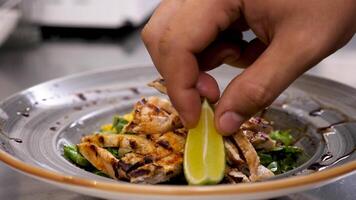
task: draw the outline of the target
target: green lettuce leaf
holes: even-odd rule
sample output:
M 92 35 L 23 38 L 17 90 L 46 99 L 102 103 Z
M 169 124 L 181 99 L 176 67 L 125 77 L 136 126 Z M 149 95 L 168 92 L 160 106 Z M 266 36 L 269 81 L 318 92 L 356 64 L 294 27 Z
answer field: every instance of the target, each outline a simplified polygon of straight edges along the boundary
M 281 142 L 283 145 L 288 146 L 292 144 L 293 140 L 293 138 L 290 132 L 290 130 L 283 131 L 279 130 L 275 130 L 277 131 L 273 131 L 270 133 L 270 137 L 274 140 Z

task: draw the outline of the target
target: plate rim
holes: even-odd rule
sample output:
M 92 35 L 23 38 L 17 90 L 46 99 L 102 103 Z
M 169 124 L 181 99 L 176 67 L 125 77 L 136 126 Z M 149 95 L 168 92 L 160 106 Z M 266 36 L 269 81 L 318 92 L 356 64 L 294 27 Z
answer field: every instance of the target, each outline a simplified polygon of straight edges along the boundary
M 181 186 L 159 185 L 126 184 L 113 183 L 67 175 L 62 173 L 56 172 L 43 168 L 31 165 L 17 159 L 4 151 L 0 150 L 0 160 L 11 167 L 28 175 L 66 185 L 97 189 L 102 191 L 120 193 L 146 195 L 162 195 L 169 196 L 173 195 L 178 196 L 217 195 L 228 195 L 247 194 L 278 191 L 286 189 L 292 189 L 298 187 L 303 187 L 314 184 L 321 184 L 331 180 L 341 178 L 356 171 L 356 161 L 352 161 L 343 165 L 306 175 L 290 177 L 282 179 L 248 184 L 201 186 Z
M 338 179 L 351 173 L 356 171 L 356 161 L 352 161 L 348 163 L 328 169 L 307 175 L 297 176 L 263 182 L 246 184 L 226 185 L 202 186 L 183 186 L 127 184 L 116 182 L 108 182 L 73 176 L 43 168 L 23 162 L 15 157 L 0 149 L 0 160 L 9 166 L 27 175 L 31 175 L 37 178 L 55 182 L 61 184 L 96 189 L 108 192 L 147 195 L 163 195 L 168 196 L 172 195 L 179 196 L 216 195 L 227 195 L 248 194 L 266 192 L 270 192 L 287 189 L 291 189 L 319 183 L 321 184 L 334 179 Z M 50 80 L 36 85 L 22 91 L 16 93 L 2 100 L 0 105 L 12 98 L 25 93 L 43 85 L 54 83 L 87 75 L 115 70 L 124 70 L 138 68 L 152 67 L 152 64 L 133 64 L 123 65 L 119 68 L 115 67 L 106 68 L 102 68 L 74 74 Z M 331 82 L 349 90 L 356 91 L 354 88 L 345 84 L 332 80 L 311 75 L 304 75 L 300 78 L 315 79 Z

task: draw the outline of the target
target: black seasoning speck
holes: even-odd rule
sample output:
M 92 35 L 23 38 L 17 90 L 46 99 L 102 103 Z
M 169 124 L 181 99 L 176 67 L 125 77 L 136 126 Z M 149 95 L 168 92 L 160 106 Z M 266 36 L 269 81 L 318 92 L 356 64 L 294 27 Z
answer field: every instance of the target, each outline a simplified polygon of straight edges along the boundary
M 129 96 L 125 96 L 121 98 L 124 100 L 129 100 L 131 98 Z
M 21 115 L 24 117 L 29 117 L 31 115 L 27 112 L 23 112 Z
M 130 88 L 130 89 L 135 95 L 139 95 L 140 93 L 138 89 L 136 88 Z
M 23 142 L 22 139 L 16 138 L 11 138 L 12 140 L 18 143 L 22 143 Z
M 86 101 L 87 99 L 83 93 L 78 93 L 76 94 L 79 99 L 83 101 Z
M 73 109 L 79 111 L 83 109 L 81 106 L 77 106 L 73 107 Z
M 50 127 L 49 129 L 52 131 L 56 131 L 58 129 L 55 127 Z
M 17 112 L 16 114 L 19 116 L 28 117 L 31 115 L 27 112 Z

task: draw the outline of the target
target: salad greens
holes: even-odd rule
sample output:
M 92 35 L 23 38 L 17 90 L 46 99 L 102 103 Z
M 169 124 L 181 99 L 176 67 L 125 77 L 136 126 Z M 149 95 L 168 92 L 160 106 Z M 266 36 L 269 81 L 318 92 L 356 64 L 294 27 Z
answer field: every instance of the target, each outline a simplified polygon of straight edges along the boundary
M 122 130 L 127 123 L 128 125 L 128 121 L 122 117 L 118 116 L 114 116 L 112 126 L 112 128 L 116 130 L 116 133 L 121 133 Z
M 302 149 L 296 146 L 291 146 L 293 142 L 293 137 L 290 132 L 290 130 L 284 131 L 278 130 L 270 133 L 271 138 L 276 141 L 281 143 L 282 145 L 274 148 L 270 150 L 262 150 L 258 152 L 260 159 L 261 164 L 269 169 L 276 174 L 280 174 L 296 168 L 299 164 L 300 159 L 303 158 L 304 153 Z
M 290 130 L 283 131 L 279 130 L 275 130 L 277 131 L 272 131 L 270 134 L 270 136 L 272 139 L 282 143 L 283 144 L 287 146 L 291 145 L 293 141 L 293 138 L 291 134 L 290 135 Z
M 81 167 L 88 168 L 86 167 L 91 167 L 91 165 L 88 160 L 83 157 L 79 152 L 76 146 L 77 145 L 67 145 L 63 147 L 64 155 L 64 157 L 71 161 L 75 164 Z
M 72 163 L 93 173 L 102 176 L 108 177 L 108 176 L 101 172 L 91 165 L 89 161 L 80 154 L 76 145 L 65 145 L 63 148 L 63 153 L 65 158 L 72 162 Z M 128 122 L 127 120 L 122 117 L 118 116 L 114 116 L 112 124 L 108 124 L 101 127 L 101 133 L 106 133 L 117 134 L 121 132 L 123 128 Z M 113 155 L 117 158 L 121 158 L 123 156 L 127 153 L 131 152 L 131 150 L 122 148 L 104 148 L 107 150 Z

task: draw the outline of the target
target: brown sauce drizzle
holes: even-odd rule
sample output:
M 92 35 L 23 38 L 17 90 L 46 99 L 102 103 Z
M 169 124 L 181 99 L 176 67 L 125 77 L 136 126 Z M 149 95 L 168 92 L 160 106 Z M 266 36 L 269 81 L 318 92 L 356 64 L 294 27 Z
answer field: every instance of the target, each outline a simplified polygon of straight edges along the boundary
M 354 153 L 356 152 L 356 148 L 353 149 L 353 150 L 346 154 L 340 157 L 332 163 L 330 164 L 322 164 L 319 162 L 314 163 L 310 165 L 307 169 L 313 170 L 316 171 L 320 171 L 332 166 L 336 165 L 336 164 L 345 159 L 346 159 Z M 324 154 L 324 156 L 322 158 L 326 156 Z M 327 158 L 327 160 L 329 159 L 331 158 Z M 331 154 L 330 156 L 332 156 Z M 323 159 L 322 160 L 323 162 Z
M 345 159 L 346 159 L 354 153 L 356 152 L 356 148 L 353 149 L 353 150 L 348 153 L 344 154 L 344 155 L 339 157 L 333 162 L 329 164 L 323 164 L 321 163 L 331 159 L 335 157 L 334 156 L 331 151 L 330 153 L 329 151 L 325 153 L 325 154 L 321 156 L 320 160 L 310 165 L 307 169 L 316 171 L 320 171 L 333 166 Z M 320 108 L 313 111 L 309 112 L 309 115 L 315 117 L 321 116 L 321 112 L 325 109 L 332 110 L 337 112 L 341 114 L 344 119 L 338 122 L 329 125 L 329 126 L 316 129 L 317 133 L 324 134 L 333 130 L 330 130 L 335 126 L 350 122 L 354 122 L 352 120 L 340 111 L 333 108 Z M 322 137 L 326 146 L 327 142 L 327 141 Z
M 18 142 L 16 143 L 21 143 L 24 141 L 22 139 L 18 138 L 10 137 L 4 133 L 1 129 L 0 127 L 0 135 L 4 136 L 5 138 L 11 141 Z

